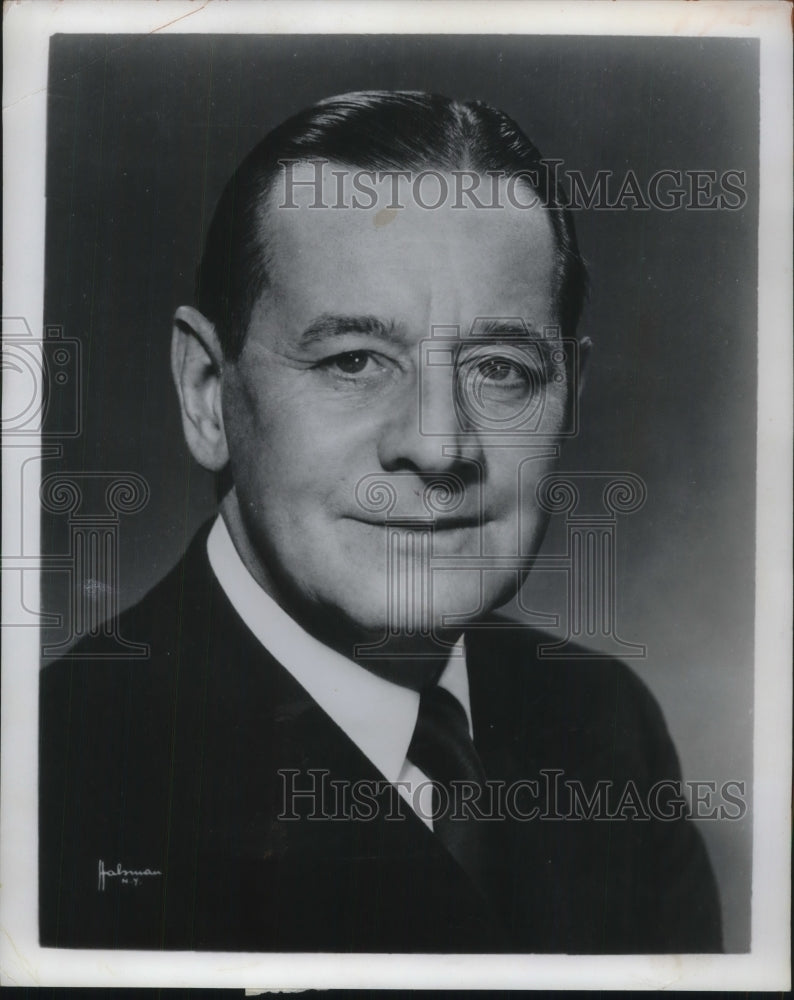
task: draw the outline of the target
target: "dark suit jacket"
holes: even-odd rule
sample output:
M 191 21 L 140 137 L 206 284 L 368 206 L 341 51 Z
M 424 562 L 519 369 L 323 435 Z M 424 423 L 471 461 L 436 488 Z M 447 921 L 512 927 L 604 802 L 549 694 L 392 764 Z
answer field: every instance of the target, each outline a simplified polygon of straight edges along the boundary
M 101 660 L 102 637 L 82 643 L 74 657 L 48 665 L 42 674 L 40 736 L 40 939 L 44 946 L 272 951 L 517 952 L 621 953 L 719 951 L 720 917 L 714 881 L 701 839 L 690 822 L 622 818 L 499 820 L 486 824 L 491 846 L 489 902 L 485 902 L 445 849 L 349 739 L 249 632 L 217 583 L 205 557 L 205 529 L 180 563 L 139 605 L 121 617 L 120 635 L 151 646 L 148 660 Z M 466 637 L 475 741 L 490 780 L 538 781 L 512 804 L 528 815 L 532 804 L 555 816 L 571 812 L 566 782 L 578 779 L 589 796 L 601 781 L 611 782 L 612 804 L 632 781 L 641 798 L 658 779 L 678 779 L 678 762 L 658 706 L 630 669 L 616 661 L 541 661 L 535 655 L 538 634 L 523 630 L 474 630 Z M 299 819 L 284 819 L 286 782 L 303 789 L 322 781 L 379 782 L 373 819 L 345 819 L 347 806 L 296 800 Z M 542 769 L 558 771 L 559 803 L 546 802 Z

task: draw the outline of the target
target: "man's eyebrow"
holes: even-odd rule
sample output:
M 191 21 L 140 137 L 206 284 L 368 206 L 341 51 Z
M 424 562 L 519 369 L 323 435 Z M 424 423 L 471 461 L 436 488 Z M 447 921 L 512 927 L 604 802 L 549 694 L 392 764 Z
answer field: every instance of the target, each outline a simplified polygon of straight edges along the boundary
M 308 346 L 323 340 L 350 333 L 366 335 L 382 339 L 394 339 L 396 323 L 392 320 L 387 322 L 373 315 L 349 315 L 324 313 L 312 321 L 303 331 L 300 335 L 299 341 L 301 346 Z
M 476 324 L 477 335 L 525 336 L 538 337 L 538 332 L 532 323 L 524 321 L 519 317 L 513 318 L 499 318 L 489 319 Z

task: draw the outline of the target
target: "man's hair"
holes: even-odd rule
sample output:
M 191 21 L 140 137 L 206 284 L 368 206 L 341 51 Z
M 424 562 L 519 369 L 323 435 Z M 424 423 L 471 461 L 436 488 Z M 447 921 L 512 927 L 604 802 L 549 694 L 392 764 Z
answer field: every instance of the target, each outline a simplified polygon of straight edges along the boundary
M 406 91 L 367 91 L 334 96 L 296 114 L 268 133 L 244 160 L 225 187 L 213 216 L 196 279 L 196 306 L 214 325 L 225 356 L 233 360 L 240 355 L 254 306 L 268 287 L 268 266 L 271 249 L 267 240 L 267 199 L 284 161 L 327 161 L 367 171 L 467 170 L 482 174 L 494 172 L 509 176 L 520 174 L 549 213 L 556 244 L 556 305 L 562 336 L 573 336 L 581 312 L 586 288 L 586 270 L 578 249 L 571 213 L 566 208 L 553 171 L 546 168 L 540 153 L 513 120 L 497 109 L 478 101 L 459 102 L 440 95 Z

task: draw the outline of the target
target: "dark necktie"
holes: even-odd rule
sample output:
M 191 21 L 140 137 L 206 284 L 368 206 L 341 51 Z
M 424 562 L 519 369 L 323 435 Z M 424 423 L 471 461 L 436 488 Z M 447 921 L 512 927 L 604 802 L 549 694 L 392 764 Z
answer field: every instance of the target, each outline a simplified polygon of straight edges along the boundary
M 478 821 L 465 802 L 477 796 L 485 781 L 485 773 L 469 732 L 467 717 L 462 705 L 451 693 L 435 684 L 424 690 L 421 695 L 417 724 L 406 757 L 425 773 L 433 783 L 433 831 L 482 893 L 486 893 L 484 873 L 485 862 L 483 820 Z

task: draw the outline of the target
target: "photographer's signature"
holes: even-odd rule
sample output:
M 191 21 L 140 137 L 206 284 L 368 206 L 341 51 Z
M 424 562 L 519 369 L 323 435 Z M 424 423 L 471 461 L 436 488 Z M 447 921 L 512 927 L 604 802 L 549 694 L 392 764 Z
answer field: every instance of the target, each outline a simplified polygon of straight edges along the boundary
M 147 868 L 140 870 L 125 870 L 119 862 L 115 868 L 106 868 L 103 860 L 98 861 L 98 891 L 105 891 L 107 878 L 118 878 L 121 883 L 138 886 L 146 877 L 158 877 L 162 875 L 161 871 Z

